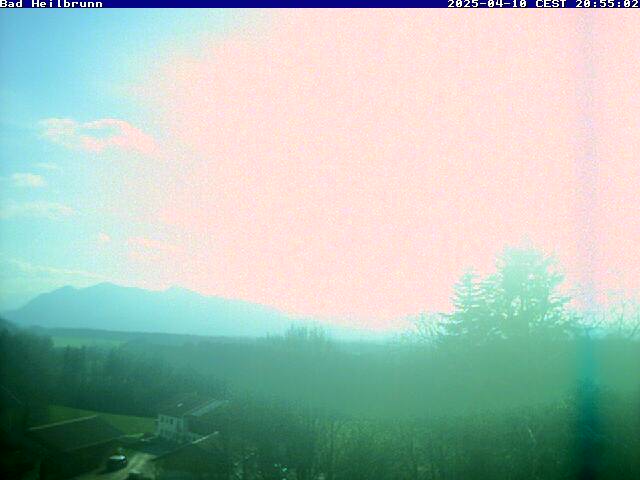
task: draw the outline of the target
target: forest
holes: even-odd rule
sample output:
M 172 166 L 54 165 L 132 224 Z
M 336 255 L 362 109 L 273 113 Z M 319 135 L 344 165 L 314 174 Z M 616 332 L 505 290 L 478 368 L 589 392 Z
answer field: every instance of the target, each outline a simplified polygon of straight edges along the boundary
M 357 345 L 334 341 L 318 326 L 292 325 L 286 334 L 240 342 L 216 343 L 204 340 L 172 345 L 132 342 L 112 347 L 55 347 L 50 337 L 3 322 L 0 334 L 0 384 L 27 404 L 31 423 L 36 424 L 43 405 L 55 404 L 110 413 L 155 417 L 159 403 L 187 391 L 230 400 L 218 414 L 222 461 L 210 478 L 355 480 L 362 479 L 640 479 L 640 311 L 627 299 L 598 312 L 581 311 L 562 290 L 563 278 L 554 259 L 531 249 L 509 248 L 496 258 L 496 272 L 483 277 L 472 271 L 465 272 L 453 289 L 453 308 L 451 312 L 425 314 L 417 319 L 414 329 L 386 344 Z

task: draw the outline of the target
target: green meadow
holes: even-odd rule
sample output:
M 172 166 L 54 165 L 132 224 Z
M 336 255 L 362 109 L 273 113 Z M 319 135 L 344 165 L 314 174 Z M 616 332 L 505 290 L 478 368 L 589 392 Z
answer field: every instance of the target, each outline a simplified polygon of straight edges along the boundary
M 99 414 L 115 427 L 127 434 L 149 433 L 153 432 L 155 427 L 153 418 L 126 415 L 103 413 L 90 410 L 86 410 L 57 405 L 50 405 L 48 408 L 48 423 L 52 423 Z

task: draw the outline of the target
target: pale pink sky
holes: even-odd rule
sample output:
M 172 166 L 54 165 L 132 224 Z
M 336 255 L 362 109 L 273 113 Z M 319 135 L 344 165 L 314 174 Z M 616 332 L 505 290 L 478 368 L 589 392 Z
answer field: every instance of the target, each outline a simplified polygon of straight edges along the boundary
M 598 12 L 592 15 L 577 11 L 324 11 L 268 11 L 252 25 L 224 40 L 205 40 L 196 50 L 171 52 L 138 89 L 138 99 L 148 107 L 160 132 L 149 185 L 132 187 L 159 227 L 154 238 L 133 241 L 132 269 L 141 269 L 160 284 L 178 283 L 199 291 L 268 304 L 292 313 L 385 320 L 447 307 L 452 285 L 468 265 L 486 272 L 503 246 L 528 240 L 551 254 L 555 252 L 573 284 L 592 277 L 600 294 L 610 288 L 636 289 L 640 279 L 639 153 L 640 125 L 640 36 L 635 12 Z M 578 182 L 584 150 L 595 149 L 594 186 L 584 189 Z M 580 232 L 588 218 L 578 214 L 586 204 L 593 222 L 587 229 L 594 238 L 593 262 L 585 262 Z M 143 251 L 151 245 L 162 246 L 146 261 Z M 591 188 L 598 194 L 593 203 L 584 197 Z M 584 89 L 593 91 L 592 102 L 584 103 Z M 584 35 L 585 22 L 591 22 L 592 36 Z M 585 115 L 592 116 L 592 130 L 585 128 Z M 591 60 L 596 76 L 588 75 Z

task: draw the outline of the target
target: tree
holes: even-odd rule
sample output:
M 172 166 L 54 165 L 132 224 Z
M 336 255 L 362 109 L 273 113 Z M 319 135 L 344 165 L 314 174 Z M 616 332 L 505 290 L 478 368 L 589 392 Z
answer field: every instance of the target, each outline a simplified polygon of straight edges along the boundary
M 487 315 L 486 300 L 483 295 L 477 274 L 472 270 L 468 270 L 463 275 L 460 280 L 454 287 L 454 293 L 453 302 L 454 308 L 453 313 L 443 315 L 447 321 L 443 326 L 446 334 L 451 338 L 462 337 L 470 340 L 474 343 L 479 343 L 486 339 L 489 333 L 489 326 L 487 322 Z
M 621 338 L 627 338 L 631 340 L 640 335 L 640 302 L 632 298 L 628 298 L 621 294 L 617 294 L 612 300 L 610 310 L 607 315 L 603 315 L 603 320 L 608 320 L 615 335 Z
M 497 259 L 497 272 L 487 278 L 482 287 L 483 294 L 488 310 L 487 312 L 491 322 L 503 338 L 521 338 L 533 335 L 562 335 L 570 325 L 571 319 L 565 308 L 570 298 L 559 294 L 558 288 L 564 279 L 563 275 L 558 271 L 555 259 L 530 249 L 507 248 Z
M 444 316 L 447 321 L 444 326 L 444 331 L 448 338 L 459 338 L 478 345 L 493 338 L 528 338 L 534 335 L 560 336 L 571 324 L 571 317 L 565 308 L 569 298 L 559 294 L 558 288 L 564 278 L 556 268 L 555 260 L 534 250 L 518 248 L 507 248 L 496 260 L 497 271 L 481 280 L 472 270 L 466 272 L 454 288 L 453 312 Z

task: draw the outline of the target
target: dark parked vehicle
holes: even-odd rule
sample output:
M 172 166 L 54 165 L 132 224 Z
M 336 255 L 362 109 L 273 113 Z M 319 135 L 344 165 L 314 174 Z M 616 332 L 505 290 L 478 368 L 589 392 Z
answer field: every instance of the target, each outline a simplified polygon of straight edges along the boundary
M 120 455 L 114 455 L 109 458 L 107 462 L 107 470 L 112 471 L 117 470 L 123 468 L 127 465 L 127 459 L 125 455 L 118 454 Z

